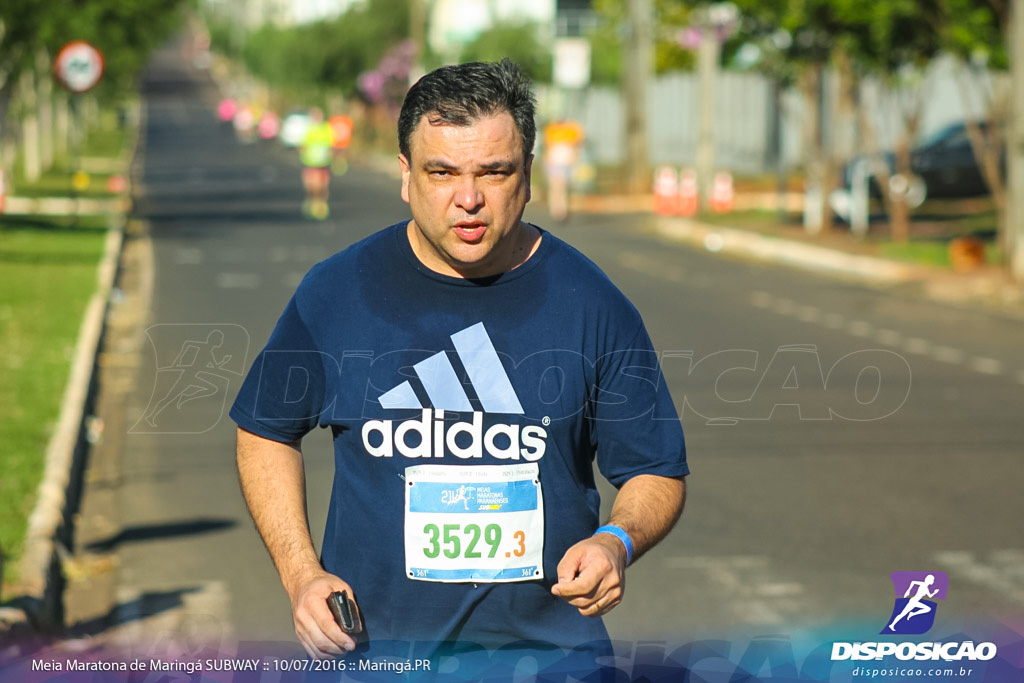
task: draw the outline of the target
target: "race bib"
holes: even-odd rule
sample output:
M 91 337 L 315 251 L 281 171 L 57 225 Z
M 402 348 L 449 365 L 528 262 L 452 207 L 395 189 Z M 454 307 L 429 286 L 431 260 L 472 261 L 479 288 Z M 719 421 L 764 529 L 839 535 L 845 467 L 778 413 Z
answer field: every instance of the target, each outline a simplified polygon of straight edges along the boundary
M 543 579 L 543 500 L 537 463 L 502 466 L 417 465 L 406 469 L 405 550 L 407 577 L 417 580 L 448 582 L 507 582 Z

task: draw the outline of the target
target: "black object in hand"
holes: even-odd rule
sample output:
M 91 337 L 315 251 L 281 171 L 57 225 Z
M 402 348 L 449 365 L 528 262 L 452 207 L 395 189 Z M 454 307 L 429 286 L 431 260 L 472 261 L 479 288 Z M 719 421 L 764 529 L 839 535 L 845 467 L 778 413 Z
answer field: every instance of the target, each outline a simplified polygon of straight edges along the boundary
M 328 597 L 327 602 L 335 620 L 345 633 L 354 634 L 362 631 L 362 623 L 355 607 L 348 596 L 347 591 L 335 591 Z

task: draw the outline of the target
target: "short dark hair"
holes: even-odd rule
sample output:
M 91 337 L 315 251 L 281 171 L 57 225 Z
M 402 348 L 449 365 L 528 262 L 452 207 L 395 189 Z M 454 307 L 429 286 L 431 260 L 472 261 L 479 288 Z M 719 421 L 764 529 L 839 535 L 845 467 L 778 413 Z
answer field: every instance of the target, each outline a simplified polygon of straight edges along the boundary
M 521 138 L 525 160 L 532 152 L 536 136 L 535 111 L 536 104 L 529 79 L 516 64 L 505 58 L 498 63 L 475 62 L 441 67 L 423 76 L 409 91 L 404 100 L 398 122 L 398 136 L 400 152 L 410 160 L 410 137 L 425 115 L 431 122 L 467 127 L 480 118 L 504 112 L 510 113 Z

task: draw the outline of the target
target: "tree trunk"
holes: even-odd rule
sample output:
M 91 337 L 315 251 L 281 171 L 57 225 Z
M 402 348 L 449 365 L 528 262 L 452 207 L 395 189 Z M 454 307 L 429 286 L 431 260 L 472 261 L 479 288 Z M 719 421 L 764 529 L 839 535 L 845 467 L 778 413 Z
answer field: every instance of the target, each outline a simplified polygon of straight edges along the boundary
M 702 28 L 700 44 L 698 50 L 699 102 L 698 132 L 696 156 L 696 165 L 701 212 L 709 212 L 713 180 L 715 173 L 715 141 L 714 137 L 715 99 L 715 92 L 721 54 L 721 47 L 713 27 L 706 25 Z
M 629 32 L 626 41 L 624 84 L 626 115 L 626 137 L 627 155 L 626 166 L 627 186 L 630 193 L 642 193 L 650 191 L 652 180 L 648 153 L 647 118 L 647 107 L 648 85 L 653 69 L 653 9 L 652 0 L 626 0 Z
M 831 227 L 832 214 L 827 198 L 834 186 L 834 166 L 827 152 L 823 133 L 824 99 L 824 64 L 814 64 L 801 78 L 806 112 L 804 121 L 806 185 L 804 223 L 805 230 L 812 234 L 817 234 Z
M 50 60 L 44 51 L 39 53 L 37 60 L 38 105 L 38 116 L 40 128 L 40 159 L 41 165 L 44 170 L 52 168 L 54 163 L 53 124 L 53 84 L 50 75 Z
M 1007 140 L 1003 133 L 1011 124 L 1009 112 L 1011 94 L 1008 91 L 1009 83 L 1001 83 L 993 75 L 993 95 L 986 114 L 987 128 L 983 131 L 972 112 L 966 116 L 966 129 L 972 152 L 987 186 L 991 193 L 997 212 L 997 241 L 1002 250 L 1004 262 L 1008 259 L 1011 251 L 1011 237 L 1007 213 L 1007 186 L 1002 176 L 1001 155 Z M 971 101 L 970 90 L 972 75 L 968 68 L 960 68 L 957 77 L 961 98 L 965 104 Z
M 69 156 L 71 128 L 68 96 L 61 90 L 54 99 L 54 145 L 55 157 L 63 163 L 68 163 Z
M 891 233 L 891 237 L 894 242 L 901 243 L 906 243 L 909 241 L 910 209 L 906 197 L 898 196 L 893 198 L 890 209 Z
M 24 109 L 24 117 L 22 121 L 22 161 L 25 179 L 30 183 L 38 181 L 41 175 L 41 168 L 39 138 L 39 127 L 37 105 L 38 100 L 35 80 L 33 72 L 29 70 L 24 73 L 21 82 L 21 93 Z
M 909 241 L 910 231 L 910 209 L 906 191 L 899 191 L 899 182 L 895 189 L 890 182 L 889 193 L 891 198 L 890 219 L 891 238 L 894 242 L 905 243 Z M 898 144 L 895 151 L 896 172 L 897 176 L 902 176 L 908 189 L 911 176 L 910 146 L 909 141 L 913 138 L 916 125 L 916 121 L 908 126 L 907 134 Z

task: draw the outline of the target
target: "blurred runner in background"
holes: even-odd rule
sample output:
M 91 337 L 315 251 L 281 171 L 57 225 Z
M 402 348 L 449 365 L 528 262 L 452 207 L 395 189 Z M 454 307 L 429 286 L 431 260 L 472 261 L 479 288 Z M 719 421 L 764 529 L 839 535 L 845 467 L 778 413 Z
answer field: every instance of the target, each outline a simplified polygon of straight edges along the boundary
M 547 179 L 549 212 L 553 220 L 563 221 L 567 219 L 569 214 L 569 195 L 573 169 L 578 159 L 580 147 L 584 139 L 583 127 L 575 121 L 563 119 L 550 122 L 544 127 L 544 152 L 545 174 Z
M 306 194 L 306 199 L 303 205 L 303 214 L 322 220 L 329 215 L 328 198 L 334 140 L 334 134 L 330 125 L 324 121 L 323 112 L 318 108 L 314 108 L 310 110 L 310 124 L 300 146 L 300 159 L 303 165 L 303 182 Z
M 328 121 L 333 133 L 333 143 L 334 155 L 332 165 L 332 169 L 335 175 L 343 176 L 347 171 L 349 164 L 347 151 L 352 139 L 354 123 L 350 116 L 343 114 L 339 114 L 330 117 Z

